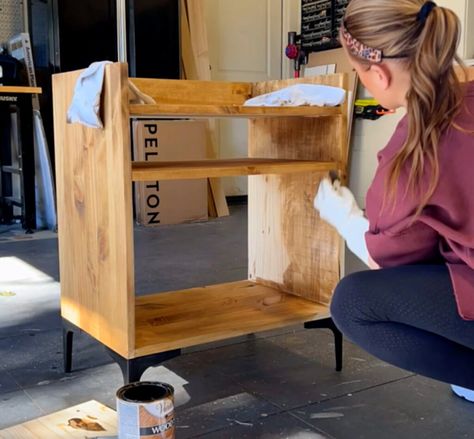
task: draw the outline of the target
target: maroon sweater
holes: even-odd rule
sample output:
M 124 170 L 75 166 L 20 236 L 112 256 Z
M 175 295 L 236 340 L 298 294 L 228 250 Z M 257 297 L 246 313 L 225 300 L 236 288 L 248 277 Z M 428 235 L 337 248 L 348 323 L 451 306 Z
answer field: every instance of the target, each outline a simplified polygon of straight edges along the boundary
M 419 204 L 419 199 L 412 195 L 404 196 L 408 177 L 408 168 L 403 170 L 398 186 L 395 207 L 391 204 L 382 209 L 386 177 L 391 159 L 402 146 L 407 136 L 407 117 L 401 120 L 388 144 L 378 155 L 379 166 L 366 198 L 366 211 L 370 226 L 365 238 L 370 256 L 382 267 L 392 267 L 405 264 L 444 263 L 448 265 L 460 316 L 467 320 L 474 320 L 474 134 L 465 133 L 451 126 L 441 137 L 439 148 L 440 180 L 435 192 L 420 216 L 413 221 L 414 215 Z M 474 81 L 466 85 L 465 106 L 454 122 L 467 130 L 474 131 Z M 429 178 L 428 174 L 424 180 L 425 186 Z

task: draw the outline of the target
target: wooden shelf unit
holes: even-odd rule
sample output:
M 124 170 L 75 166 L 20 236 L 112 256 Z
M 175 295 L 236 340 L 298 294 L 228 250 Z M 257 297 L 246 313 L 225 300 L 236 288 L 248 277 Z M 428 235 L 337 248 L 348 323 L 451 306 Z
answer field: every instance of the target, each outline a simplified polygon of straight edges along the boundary
M 343 74 L 296 80 L 271 81 L 251 84 L 203 81 L 131 79 L 141 91 L 153 97 L 159 105 L 140 106 L 129 105 L 127 65 L 117 63 L 106 66 L 102 104 L 103 129 L 91 129 L 79 124 L 66 124 L 66 114 L 80 71 L 54 75 L 53 82 L 61 291 L 61 312 L 64 319 L 88 333 L 123 358 L 128 360 L 189 346 L 327 317 L 331 295 L 340 275 L 340 239 L 333 229 L 320 220 L 313 207 L 313 199 L 320 180 L 333 168 L 345 175 L 347 163 L 347 104 L 337 108 L 245 108 L 241 105 L 248 98 L 298 83 L 316 83 L 348 88 L 348 76 Z M 248 279 L 234 283 L 135 297 L 134 287 L 132 182 L 145 180 L 213 177 L 249 174 L 249 256 Z M 249 118 L 249 139 L 248 158 L 199 162 L 153 163 L 131 162 L 129 117 L 140 115 L 149 116 L 244 116 Z

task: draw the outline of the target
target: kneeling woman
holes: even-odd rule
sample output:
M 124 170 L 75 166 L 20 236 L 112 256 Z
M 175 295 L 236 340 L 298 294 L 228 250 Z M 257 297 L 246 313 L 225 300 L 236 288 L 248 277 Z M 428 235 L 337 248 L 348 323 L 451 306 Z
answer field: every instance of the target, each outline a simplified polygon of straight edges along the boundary
M 344 278 L 336 288 L 331 308 L 332 316 L 336 324 L 347 337 L 374 355 L 399 367 L 452 384 L 457 394 L 474 402 L 474 178 L 472 172 L 474 160 L 474 83 L 460 84 L 454 68 L 460 31 L 459 20 L 452 11 L 421 0 L 351 0 L 340 33 L 342 45 L 365 87 L 386 109 L 406 108 L 407 114 L 400 122 L 387 146 L 378 153 L 379 166 L 367 195 L 365 218 L 348 189 L 324 179 L 314 202 L 322 218 L 334 226 L 346 240 L 348 247 L 374 270 L 355 273 Z

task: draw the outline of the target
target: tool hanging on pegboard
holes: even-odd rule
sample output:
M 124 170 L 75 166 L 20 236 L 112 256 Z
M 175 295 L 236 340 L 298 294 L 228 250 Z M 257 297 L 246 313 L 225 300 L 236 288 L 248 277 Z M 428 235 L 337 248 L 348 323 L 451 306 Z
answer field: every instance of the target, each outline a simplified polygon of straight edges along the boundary
M 288 44 L 285 50 L 285 53 L 288 58 L 294 61 L 294 77 L 299 79 L 301 70 L 301 66 L 307 64 L 307 56 L 306 51 L 302 49 L 301 44 L 301 36 L 294 32 L 288 32 Z
M 26 4 L 24 0 L 0 0 L 0 43 L 4 43 L 14 35 L 25 31 L 25 24 L 24 9 Z
M 385 115 L 396 113 L 394 110 L 389 110 L 380 105 L 376 100 L 372 99 L 359 99 L 355 101 L 354 110 L 354 114 L 356 118 L 366 119 L 371 120 L 376 120 Z

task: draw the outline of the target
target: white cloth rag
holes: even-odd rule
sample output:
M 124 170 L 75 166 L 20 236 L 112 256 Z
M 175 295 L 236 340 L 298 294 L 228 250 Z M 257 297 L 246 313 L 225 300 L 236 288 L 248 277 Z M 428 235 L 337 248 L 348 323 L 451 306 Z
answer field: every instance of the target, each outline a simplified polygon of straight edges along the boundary
M 103 124 L 100 118 L 100 99 L 104 80 L 105 66 L 112 63 L 109 61 L 93 62 L 87 69 L 83 71 L 77 80 L 72 101 L 67 114 L 67 123 L 81 123 L 92 128 L 103 128 Z
M 103 85 L 105 73 L 105 66 L 112 63 L 109 61 L 94 62 L 81 74 L 77 80 L 72 101 L 67 114 L 67 123 L 80 123 L 92 128 L 103 128 L 103 123 L 100 117 L 100 101 Z M 129 102 L 135 104 L 156 104 L 155 100 L 142 92 L 141 92 L 130 80 L 128 81 L 129 89 Z
M 332 107 L 340 105 L 344 102 L 346 93 L 344 89 L 336 87 L 312 84 L 296 84 L 273 92 L 257 96 L 246 101 L 244 106 L 308 106 L 330 106 Z

